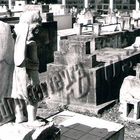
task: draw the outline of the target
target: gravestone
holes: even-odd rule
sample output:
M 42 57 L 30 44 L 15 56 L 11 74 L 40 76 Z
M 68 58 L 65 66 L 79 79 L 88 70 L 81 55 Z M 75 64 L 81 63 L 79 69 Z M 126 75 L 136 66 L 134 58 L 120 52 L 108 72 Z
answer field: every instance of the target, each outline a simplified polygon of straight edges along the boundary
M 93 17 L 93 13 L 89 10 L 82 10 L 77 16 L 77 23 L 85 25 L 89 24 L 93 24 L 93 20 L 94 22 Z
M 50 99 L 50 101 L 57 102 L 60 104 L 65 104 L 71 106 L 78 106 L 79 108 L 83 108 L 87 110 L 93 109 L 93 107 L 106 103 L 119 98 L 119 90 L 123 79 L 133 71 L 133 67 L 139 60 L 137 59 L 140 55 L 139 51 L 134 52 L 130 50 L 119 49 L 115 48 L 106 48 L 99 50 L 95 50 L 94 53 L 90 51 L 86 51 L 87 47 L 86 42 L 89 39 L 85 39 L 85 41 L 79 39 L 78 41 L 74 40 L 62 40 L 60 47 L 60 50 L 54 53 L 54 62 L 47 65 L 47 72 L 43 79 L 47 84 L 47 88 Z
M 47 69 L 46 65 L 49 63 L 53 62 L 54 60 L 54 55 L 53 57 L 54 51 L 58 50 L 57 49 L 57 22 L 53 21 L 49 22 L 43 22 L 39 29 L 39 33 L 36 37 L 36 41 L 38 46 L 38 50 L 39 64 L 39 72 L 41 73 L 46 71 Z
M 117 19 L 116 15 L 112 14 L 110 14 L 106 16 L 105 21 L 106 24 L 114 24 L 118 23 L 118 17 Z
M 119 91 L 124 78 L 129 75 L 134 73 L 133 68 L 139 61 L 140 51 L 128 50 L 121 49 L 121 47 L 126 47 L 129 39 L 132 34 L 131 30 L 128 36 L 126 31 L 121 31 L 123 32 L 101 35 L 103 36 L 97 36 L 85 34 L 74 36 L 68 37 L 68 40 L 61 40 L 60 45 L 59 51 L 54 51 L 54 62 L 47 65 L 47 72 L 43 76 L 42 81 L 47 83 L 46 85 L 50 99 L 50 101 L 54 102 L 58 102 L 60 104 L 65 104 L 71 106 L 83 108 L 86 110 L 87 108 L 93 109 L 93 107 L 107 103 L 113 100 L 119 99 Z M 139 29 L 133 31 L 133 33 L 136 33 Z M 136 34 L 133 35 L 133 40 L 136 35 Z M 101 42 L 97 43 L 99 39 Z M 95 48 L 98 46 L 99 48 Z

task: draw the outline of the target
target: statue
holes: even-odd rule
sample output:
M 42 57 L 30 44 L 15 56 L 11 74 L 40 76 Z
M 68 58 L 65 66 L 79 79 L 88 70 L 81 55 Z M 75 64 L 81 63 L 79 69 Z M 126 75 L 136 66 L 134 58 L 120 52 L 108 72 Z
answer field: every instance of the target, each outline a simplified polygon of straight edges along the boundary
M 120 90 L 120 101 L 126 100 L 137 99 L 135 100 L 140 100 L 140 93 L 139 95 L 140 91 L 140 65 L 139 62 L 135 68 L 136 72 L 136 76 L 129 76 L 124 79 L 122 86 Z
M 140 101 L 140 64 L 138 63 L 135 68 L 136 72 L 136 76 L 131 76 L 131 75 L 126 77 L 124 80 L 120 89 L 120 106 L 119 111 L 122 112 L 124 111 L 125 107 L 124 107 L 126 104 L 126 102 L 136 101 Z
M 9 97 L 11 96 L 12 84 L 12 78 L 14 67 L 14 41 L 12 37 L 10 26 L 8 24 L 1 21 L 0 22 L 0 80 L 1 78 L 0 87 L 0 97 L 1 97 L 0 99 L 3 99 L 5 97 Z
M 14 29 L 16 37 L 15 41 L 15 45 L 14 58 L 15 67 L 13 77 L 12 97 L 12 98 L 19 99 L 24 99 L 26 103 L 27 107 L 27 115 L 25 115 L 21 109 L 20 105 L 16 105 L 15 107 L 15 111 L 16 121 L 18 123 L 26 121 L 33 123 L 33 122 L 37 122 L 36 119 L 36 115 L 38 102 L 30 102 L 29 97 L 28 99 L 27 87 L 31 85 L 37 85 L 40 83 L 39 78 L 38 72 L 39 66 L 39 62 L 37 54 L 37 46 L 35 38 L 35 35 L 38 34 L 40 25 L 42 20 L 40 14 L 40 12 L 36 11 L 27 11 L 29 12 L 25 12 L 21 15 L 19 23 L 16 26 L 15 24 L 15 29 Z

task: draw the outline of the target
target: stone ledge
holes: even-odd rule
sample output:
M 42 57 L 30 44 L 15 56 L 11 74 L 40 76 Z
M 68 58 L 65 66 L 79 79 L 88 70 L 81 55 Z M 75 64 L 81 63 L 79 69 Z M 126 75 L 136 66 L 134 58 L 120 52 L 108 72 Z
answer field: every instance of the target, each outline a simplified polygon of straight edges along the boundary
M 67 138 L 70 139 L 77 138 L 77 140 L 85 140 L 85 137 L 89 138 L 86 140 L 91 140 L 91 138 L 95 138 L 101 140 L 99 139 L 109 140 L 113 139 L 114 140 L 124 140 L 124 126 L 121 125 L 116 123 L 103 120 L 95 117 L 91 117 L 83 115 L 69 111 L 64 111 L 62 112 L 52 116 L 47 119 L 50 123 L 47 125 L 41 126 L 36 127 L 28 124 L 27 122 L 18 124 L 14 123 L 8 123 L 0 127 L 0 140 L 11 140 L 9 139 L 18 140 L 43 140 L 49 133 L 50 135 L 50 131 L 45 131 L 49 129 L 47 128 L 51 128 L 52 124 L 54 123 L 58 126 L 55 128 L 61 128 L 56 132 L 60 132 L 59 134 L 61 133 L 61 137 L 60 135 L 58 135 L 58 140 L 62 140 Z
M 55 101 L 47 99 L 46 100 L 46 104 L 50 105 L 51 104 L 53 106 L 67 106 L 68 110 L 74 111 L 75 112 L 79 112 L 80 109 L 80 112 L 84 112 L 83 113 L 88 111 L 90 113 L 97 115 L 103 113 L 105 109 L 108 109 L 114 105 L 115 105 L 116 101 L 117 100 L 114 100 L 98 105 L 85 104 L 83 105 L 82 103 L 72 104 L 68 104 L 68 106 L 66 101 L 63 101 L 63 103 L 58 102 L 60 101 Z
M 47 137 L 48 133 L 46 133 L 51 127 L 51 129 L 54 128 L 53 125 L 53 123 L 49 123 L 45 125 L 41 125 L 41 124 L 37 126 L 38 125 L 34 126 L 32 125 L 34 124 L 30 124 L 26 122 L 17 124 L 18 123 L 9 122 L 11 123 L 8 123 L 2 126 L 0 126 L 0 140 L 44 140 L 42 139 L 41 138 L 43 134 L 43 137 Z

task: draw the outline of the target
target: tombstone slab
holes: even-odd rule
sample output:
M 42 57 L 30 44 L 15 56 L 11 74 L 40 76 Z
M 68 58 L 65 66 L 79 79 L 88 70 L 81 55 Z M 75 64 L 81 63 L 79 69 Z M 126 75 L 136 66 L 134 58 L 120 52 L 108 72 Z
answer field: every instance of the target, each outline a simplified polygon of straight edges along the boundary
M 94 54 L 86 54 L 85 52 L 86 47 L 80 48 L 77 44 L 65 50 L 65 53 L 59 52 L 61 51 L 55 53 L 69 54 L 70 53 L 69 57 L 63 57 L 61 62 L 61 54 L 59 57 L 59 61 L 53 63 L 47 64 L 47 72 L 42 81 L 46 81 L 48 88 L 49 97 L 50 102 L 56 102 L 61 105 L 76 106 L 74 107 L 80 106 L 90 111 L 97 106 L 108 103 L 111 103 L 111 101 L 119 99 L 119 91 L 124 78 L 128 75 L 133 71 L 133 66 L 139 61 L 138 57 L 140 56 L 140 52 L 138 51 L 135 52 L 131 51 L 128 54 L 128 50 L 122 49 L 117 49 L 107 48 L 99 50 L 96 50 Z M 90 55 L 93 57 L 95 54 L 96 59 L 86 59 Z M 77 63 L 75 63 L 75 58 L 74 54 L 77 54 Z M 53 59 L 58 61 L 58 59 Z M 79 53 L 79 49 L 80 51 L 80 56 Z M 65 61 L 66 63 L 62 63 Z M 72 48 L 75 47 L 75 49 Z M 68 50 L 71 49 L 73 50 Z
M 93 139 L 100 140 L 102 139 L 107 140 L 112 140 L 110 139 L 117 140 L 123 140 L 124 138 L 124 128 L 123 126 L 119 124 L 106 121 L 94 117 L 90 117 L 76 113 L 68 111 L 64 111 L 55 116 L 56 123 L 58 118 L 59 121 L 60 117 L 62 121 L 58 122 L 58 125 L 60 125 L 61 131 L 61 136 L 60 138 L 61 140 L 66 139 L 64 140 L 69 139 L 86 140 L 84 139 L 93 140 Z M 50 120 L 54 117 L 47 119 Z

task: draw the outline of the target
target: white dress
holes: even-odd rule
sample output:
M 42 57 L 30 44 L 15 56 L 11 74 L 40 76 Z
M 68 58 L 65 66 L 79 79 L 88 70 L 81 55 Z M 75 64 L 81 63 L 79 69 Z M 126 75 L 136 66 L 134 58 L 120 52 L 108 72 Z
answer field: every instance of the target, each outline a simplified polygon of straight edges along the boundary
M 31 84 L 34 85 L 39 84 L 39 80 L 38 71 L 39 63 L 37 55 L 37 46 L 35 41 L 33 40 L 29 40 L 28 37 L 30 33 L 30 28 L 28 24 L 23 24 L 20 23 L 15 26 L 16 37 L 14 56 L 14 60 L 15 66 L 13 78 L 12 96 L 14 98 L 23 99 L 27 102 L 28 102 L 27 87 L 27 86 Z

